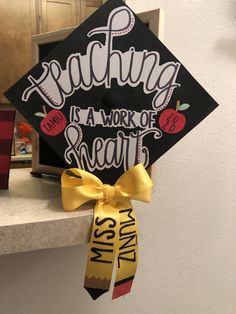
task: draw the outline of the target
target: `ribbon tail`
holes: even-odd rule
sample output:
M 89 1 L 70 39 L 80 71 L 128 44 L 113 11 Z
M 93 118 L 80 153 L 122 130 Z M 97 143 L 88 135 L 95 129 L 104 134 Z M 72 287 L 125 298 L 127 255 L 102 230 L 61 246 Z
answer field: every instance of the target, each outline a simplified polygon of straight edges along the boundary
M 136 272 L 138 259 L 138 250 L 137 233 L 138 229 L 136 216 L 134 210 L 130 201 L 125 201 L 123 205 L 123 209 L 119 210 L 120 217 L 119 236 L 119 240 L 117 249 L 116 254 L 116 276 L 115 283 L 112 296 L 112 300 L 118 298 L 127 294 L 131 291 L 132 284 Z
M 117 234 L 119 230 L 119 214 L 116 208 L 110 204 L 103 204 L 102 202 L 98 201 L 95 207 L 94 212 L 94 216 L 88 255 L 86 275 L 85 276 L 84 287 L 88 292 L 93 299 L 94 300 L 101 296 L 103 294 L 109 291 L 115 257 L 116 252 L 117 240 Z

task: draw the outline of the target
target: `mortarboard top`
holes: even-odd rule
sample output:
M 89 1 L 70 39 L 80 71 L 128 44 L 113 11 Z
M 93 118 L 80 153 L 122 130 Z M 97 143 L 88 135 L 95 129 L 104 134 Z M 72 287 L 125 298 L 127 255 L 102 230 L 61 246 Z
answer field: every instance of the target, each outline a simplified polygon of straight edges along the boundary
M 93 173 L 106 183 L 112 184 L 125 170 L 142 161 L 146 168 L 150 166 L 217 107 L 217 103 L 212 98 L 173 55 L 121 0 L 109 0 L 73 32 L 30 71 L 4 94 L 65 162 L 71 167 L 78 167 Z

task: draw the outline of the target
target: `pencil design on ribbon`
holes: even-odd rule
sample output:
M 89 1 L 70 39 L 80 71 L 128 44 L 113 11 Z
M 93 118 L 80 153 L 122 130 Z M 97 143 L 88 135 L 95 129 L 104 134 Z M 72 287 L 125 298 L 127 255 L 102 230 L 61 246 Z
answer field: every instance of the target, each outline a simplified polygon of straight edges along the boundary
M 99 202 L 95 207 L 94 212 L 94 217 L 88 256 L 87 267 L 84 285 L 85 288 L 94 300 L 103 294 L 109 291 L 115 257 L 116 247 L 116 237 L 118 230 L 119 221 L 116 220 L 120 217 L 116 214 L 115 215 L 116 209 L 111 205 L 107 204 L 103 204 L 103 202 Z
M 137 228 L 137 221 L 135 213 L 130 201 L 126 201 L 125 208 L 119 210 L 120 219 L 119 234 L 119 242 L 116 255 L 116 274 L 115 285 L 113 290 L 112 299 L 115 299 L 119 297 L 127 294 L 130 292 L 137 267 L 138 253 Z

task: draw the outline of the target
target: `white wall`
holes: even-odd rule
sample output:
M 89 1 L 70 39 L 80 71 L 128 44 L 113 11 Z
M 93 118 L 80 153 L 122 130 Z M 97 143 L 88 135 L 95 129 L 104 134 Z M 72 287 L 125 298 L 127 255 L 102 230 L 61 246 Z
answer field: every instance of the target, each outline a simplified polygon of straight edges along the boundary
M 126 2 L 137 12 L 162 7 L 166 13 L 165 30 L 165 43 L 221 105 L 218 109 L 161 159 L 158 163 L 157 187 L 152 204 L 145 206 L 137 204 L 140 232 L 139 248 L 140 254 L 138 271 L 131 295 L 117 301 L 111 302 L 111 295 L 104 296 L 94 303 L 82 288 L 87 253 L 86 246 L 43 251 L 0 257 L 0 314 L 106 314 L 110 313 L 145 314 L 236 314 L 236 143 L 236 5 L 235 0 L 130 0 Z

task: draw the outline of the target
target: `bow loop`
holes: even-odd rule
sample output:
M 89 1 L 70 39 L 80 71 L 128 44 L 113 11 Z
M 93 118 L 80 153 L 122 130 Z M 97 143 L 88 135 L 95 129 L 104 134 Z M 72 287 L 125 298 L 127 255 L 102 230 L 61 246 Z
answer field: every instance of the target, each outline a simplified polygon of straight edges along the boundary
M 150 202 L 151 200 L 151 195 L 152 191 L 153 183 L 151 179 L 145 169 L 142 163 L 139 164 L 131 168 L 127 171 L 119 178 L 115 184 L 116 187 L 118 187 L 120 194 L 120 196 L 127 198 L 141 201 L 146 202 Z
M 64 171 L 61 178 L 62 197 L 62 201 L 63 207 L 66 211 L 72 211 L 78 208 L 88 201 L 93 200 L 97 200 L 102 199 L 103 195 L 102 191 L 100 190 L 103 185 L 101 181 L 97 177 L 86 171 L 80 169 L 73 168 Z

